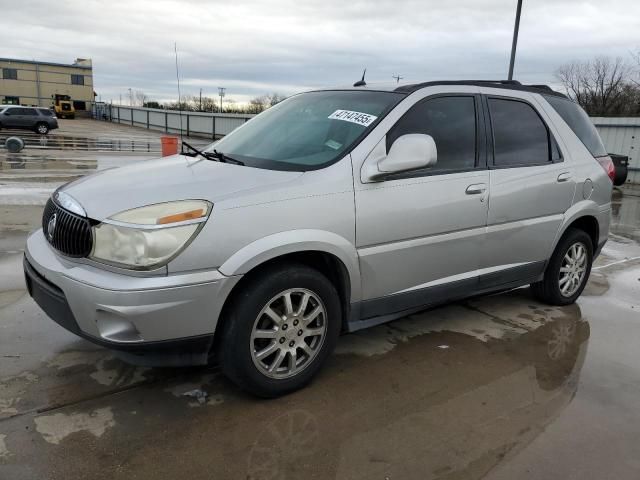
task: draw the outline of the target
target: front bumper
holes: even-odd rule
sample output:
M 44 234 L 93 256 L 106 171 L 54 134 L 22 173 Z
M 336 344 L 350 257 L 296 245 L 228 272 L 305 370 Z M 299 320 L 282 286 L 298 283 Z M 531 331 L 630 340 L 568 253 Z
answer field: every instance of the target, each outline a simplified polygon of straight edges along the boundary
M 229 293 L 240 277 L 226 277 L 216 270 L 177 275 L 144 277 L 116 273 L 68 259 L 56 253 L 44 237 L 41 229 L 28 238 L 25 252 L 24 269 L 29 293 L 47 315 L 66 329 L 96 344 L 140 356 L 144 354 L 149 360 L 138 359 L 135 363 L 164 364 L 201 364 L 206 363 L 221 309 Z M 169 355 L 177 355 L 181 359 L 168 359 Z M 152 357 L 163 356 L 167 361 Z

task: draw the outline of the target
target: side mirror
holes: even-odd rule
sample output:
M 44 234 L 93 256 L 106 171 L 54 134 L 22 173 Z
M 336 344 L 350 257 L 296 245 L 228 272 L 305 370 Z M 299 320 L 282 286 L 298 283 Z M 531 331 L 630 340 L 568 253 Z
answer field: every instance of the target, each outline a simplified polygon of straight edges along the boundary
M 437 161 L 437 149 L 434 140 L 430 135 L 422 134 L 406 134 L 396 139 L 392 145 L 387 155 L 378 162 L 377 167 L 381 176 L 388 174 L 414 170 L 431 167 L 435 165 Z

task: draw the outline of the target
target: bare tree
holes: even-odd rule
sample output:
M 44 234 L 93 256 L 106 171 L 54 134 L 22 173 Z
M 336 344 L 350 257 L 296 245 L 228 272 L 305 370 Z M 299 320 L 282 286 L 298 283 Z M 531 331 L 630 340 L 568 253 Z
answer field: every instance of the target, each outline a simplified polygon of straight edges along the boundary
M 269 104 L 269 99 L 264 95 L 262 96 L 256 97 L 250 100 L 249 105 L 248 103 L 247 109 L 248 113 L 253 113 L 257 114 L 263 111 L 267 108 Z
M 144 106 L 146 102 L 147 104 L 148 98 L 144 92 L 142 91 L 136 90 L 134 96 L 134 104 L 137 106 Z
M 599 56 L 593 60 L 584 62 L 576 61 L 563 65 L 556 71 L 556 76 L 566 89 L 571 97 L 583 107 L 590 115 L 609 115 L 618 113 L 623 106 L 625 98 L 625 87 L 630 70 L 621 57 L 613 59 L 609 57 Z
M 640 46 L 636 51 L 631 53 L 631 55 L 635 64 L 635 68 L 633 70 L 633 74 L 631 80 L 632 83 L 638 87 L 640 87 Z
M 266 95 L 267 101 L 268 99 L 268 104 L 269 106 L 273 106 L 285 99 L 286 97 L 278 93 L 275 92 L 269 95 Z

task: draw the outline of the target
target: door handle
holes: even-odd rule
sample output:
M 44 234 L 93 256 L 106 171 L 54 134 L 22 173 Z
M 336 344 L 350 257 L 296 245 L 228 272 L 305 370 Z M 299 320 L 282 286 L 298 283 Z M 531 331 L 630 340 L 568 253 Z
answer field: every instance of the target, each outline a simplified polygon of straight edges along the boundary
M 485 192 L 486 190 L 486 184 L 482 183 L 478 184 L 475 184 L 469 185 L 466 189 L 465 193 L 469 195 L 481 194 Z
M 560 174 L 559 174 L 557 178 L 557 182 L 565 182 L 571 179 L 571 175 L 572 176 L 570 172 L 564 172 Z

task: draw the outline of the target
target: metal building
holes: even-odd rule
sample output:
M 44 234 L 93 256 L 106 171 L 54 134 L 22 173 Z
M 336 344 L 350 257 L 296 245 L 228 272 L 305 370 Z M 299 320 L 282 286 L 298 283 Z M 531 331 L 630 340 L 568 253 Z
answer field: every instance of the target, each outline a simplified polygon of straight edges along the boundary
M 16 59 L 0 58 L 0 104 L 14 104 L 32 106 L 51 107 L 54 102 L 55 95 L 69 95 L 76 111 L 91 111 L 94 101 L 92 60 L 79 58 L 72 64 L 65 64 Z

